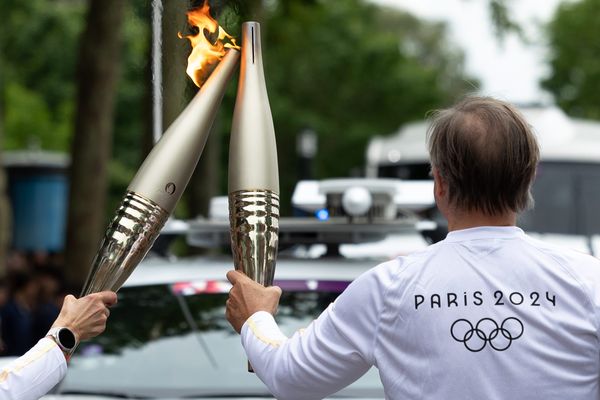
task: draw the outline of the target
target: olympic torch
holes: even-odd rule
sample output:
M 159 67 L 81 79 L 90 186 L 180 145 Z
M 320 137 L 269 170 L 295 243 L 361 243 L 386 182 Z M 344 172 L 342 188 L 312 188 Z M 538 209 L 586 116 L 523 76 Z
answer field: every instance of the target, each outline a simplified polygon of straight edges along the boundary
M 239 54 L 238 50 L 230 49 L 226 54 L 190 103 L 168 129 L 147 157 L 130 184 L 123 200 L 106 232 L 105 236 L 96 255 L 81 295 L 106 290 L 117 291 L 148 252 L 177 203 L 188 183 L 201 155 L 227 84 L 238 62 Z
M 229 152 L 229 177 L 228 181 L 230 226 L 232 250 L 235 268 L 243 272 L 252 279 L 265 286 L 272 285 L 275 269 L 278 245 L 279 217 L 279 185 L 277 153 L 274 127 L 267 94 L 263 68 L 260 35 L 260 25 L 256 22 L 245 22 L 242 26 L 241 62 L 238 89 L 233 118 Z

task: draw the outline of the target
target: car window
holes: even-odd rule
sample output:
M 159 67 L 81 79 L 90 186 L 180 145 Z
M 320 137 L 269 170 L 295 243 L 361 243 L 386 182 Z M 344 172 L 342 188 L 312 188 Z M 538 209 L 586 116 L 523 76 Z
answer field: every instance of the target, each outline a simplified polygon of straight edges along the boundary
M 92 341 L 82 344 L 73 358 L 66 378 L 59 390 L 63 393 L 110 393 L 133 396 L 171 397 L 210 396 L 268 395 L 266 389 L 255 375 L 247 372 L 247 363 L 238 334 L 234 332 L 224 317 L 228 283 L 217 281 L 123 288 L 119 294 L 119 303 L 111 312 L 110 322 L 105 333 Z M 278 321 L 282 329 L 288 336 L 305 327 L 329 305 L 349 282 L 281 281 L 277 283 L 284 289 L 278 313 Z M 374 369 L 345 391 L 345 396 L 354 393 L 381 393 L 381 383 Z
M 600 178 L 600 164 L 596 164 L 556 162 L 542 162 L 539 166 L 533 188 L 533 197 L 535 201 L 535 206 L 520 217 L 520 224 L 526 230 L 536 232 L 544 232 L 566 234 L 591 235 L 600 233 L 600 212 L 597 205 L 600 201 L 600 187 L 597 183 Z
M 596 163 L 548 161 L 542 161 L 538 167 L 532 190 L 535 206 L 519 216 L 519 226 L 530 232 L 538 232 L 562 234 L 591 235 L 600 233 L 600 212 L 597 206 L 600 202 L 600 186 L 596 183 L 600 181 L 600 164 Z M 402 163 L 404 164 L 383 165 L 378 168 L 378 177 L 390 177 L 408 180 L 421 179 L 430 179 L 429 172 L 430 168 L 429 163 Z
M 421 162 L 419 163 L 393 164 L 389 165 L 382 165 L 378 167 L 378 177 L 385 178 L 396 178 L 406 180 L 423 180 L 432 179 L 430 174 L 431 168 L 429 162 Z

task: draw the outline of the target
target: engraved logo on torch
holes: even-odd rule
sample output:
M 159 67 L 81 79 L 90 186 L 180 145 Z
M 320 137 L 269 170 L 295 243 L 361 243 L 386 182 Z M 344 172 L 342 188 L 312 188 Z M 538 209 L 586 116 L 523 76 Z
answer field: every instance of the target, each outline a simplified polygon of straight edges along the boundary
M 172 195 L 174 194 L 176 190 L 176 186 L 173 182 L 169 182 L 165 187 L 165 192 L 170 195 Z

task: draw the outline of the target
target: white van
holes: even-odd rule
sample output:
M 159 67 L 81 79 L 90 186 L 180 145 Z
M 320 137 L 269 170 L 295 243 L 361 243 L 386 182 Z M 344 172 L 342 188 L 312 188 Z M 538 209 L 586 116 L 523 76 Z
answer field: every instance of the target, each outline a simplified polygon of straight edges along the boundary
M 519 225 L 530 232 L 557 234 L 580 235 L 587 237 L 586 251 L 598 254 L 593 236 L 600 233 L 600 122 L 569 118 L 557 107 L 522 107 L 520 109 L 538 137 L 541 149 L 541 160 L 533 190 L 535 208 L 521 216 Z M 370 141 L 367 151 L 367 177 L 391 177 L 409 180 L 418 180 L 427 179 L 429 175 L 429 163 L 426 145 L 426 134 L 429 124 L 426 120 L 404 125 L 397 133 L 384 137 L 375 137 Z

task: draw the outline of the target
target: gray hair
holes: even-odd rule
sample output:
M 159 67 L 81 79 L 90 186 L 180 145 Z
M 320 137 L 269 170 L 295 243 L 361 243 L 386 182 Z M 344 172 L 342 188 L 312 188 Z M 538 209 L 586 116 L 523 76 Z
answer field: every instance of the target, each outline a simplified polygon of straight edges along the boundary
M 432 167 L 436 169 L 448 185 L 449 202 L 462 210 L 477 210 L 489 215 L 497 215 L 509 211 L 520 212 L 533 205 L 531 187 L 539 159 L 539 148 L 536 137 L 520 112 L 513 106 L 505 102 L 487 97 L 467 97 L 449 109 L 436 111 L 432 117 L 432 123 L 427 134 L 427 139 Z

